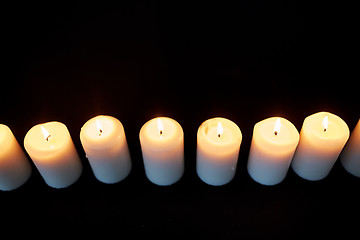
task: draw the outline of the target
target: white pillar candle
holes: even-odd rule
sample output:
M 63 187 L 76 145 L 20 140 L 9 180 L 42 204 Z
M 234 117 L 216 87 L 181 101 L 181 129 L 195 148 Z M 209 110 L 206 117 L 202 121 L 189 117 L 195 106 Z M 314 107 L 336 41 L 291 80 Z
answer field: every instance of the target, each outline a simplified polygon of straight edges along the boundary
M 130 172 L 132 166 L 129 152 L 124 129 L 123 126 L 119 120 L 113 117 L 100 115 L 88 120 L 81 129 L 80 136 L 81 142 L 94 174 L 99 181 L 106 183 L 116 183 L 127 177 Z
M 352 132 L 350 136 L 350 138 L 340 156 L 340 160 L 344 168 L 350 173 L 355 176 L 360 177 L 360 118 L 355 128 Z
M 65 188 L 72 184 L 80 177 L 82 170 L 82 165 L 68 130 L 66 126 L 62 123 L 53 121 L 55 122 L 49 122 L 32 127 L 27 133 L 24 140 L 25 148 L 43 178 L 48 185 L 54 188 Z
M 299 141 L 299 133 L 293 124 L 289 121 L 283 118 L 276 117 L 272 117 L 257 123 L 254 127 L 253 134 L 247 167 L 249 175 L 257 182 L 266 185 L 274 185 L 280 183 L 286 176 L 294 153 Z
M 181 125 L 176 121 L 170 118 L 164 117 L 155 118 L 145 123 L 141 129 L 139 135 L 143 157 L 146 176 L 152 182 L 158 185 L 170 185 L 178 181 L 182 177 L 184 170 L 184 134 Z
M 238 126 L 233 122 L 224 118 L 217 117 L 205 121 L 200 126 L 197 133 L 197 152 L 196 167 L 197 173 L 201 180 L 210 185 L 218 186 L 223 185 L 231 181 L 235 175 L 237 164 L 239 151 L 242 139 L 242 134 Z
M 341 151 L 349 137 L 349 129 L 346 123 L 339 117 L 333 114 L 326 112 L 320 112 L 309 116 L 304 120 L 300 135 L 300 140 L 291 165 L 293 170 L 301 177 L 305 179 L 314 181 L 323 179 L 329 174 Z
M 30 163 L 22 149 L 18 143 L 9 127 L 5 126 L 7 125 L 0 124 L 0 190 L 7 191 L 13 190 L 23 185 L 27 181 L 30 176 L 32 171 Z

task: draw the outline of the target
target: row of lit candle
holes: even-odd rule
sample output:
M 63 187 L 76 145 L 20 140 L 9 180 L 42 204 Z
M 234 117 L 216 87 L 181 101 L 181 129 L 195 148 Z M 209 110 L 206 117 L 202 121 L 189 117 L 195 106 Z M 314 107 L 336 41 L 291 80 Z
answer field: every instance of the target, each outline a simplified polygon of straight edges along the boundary
M 274 185 L 280 183 L 286 176 L 290 165 L 301 178 L 311 180 L 318 180 L 326 178 L 342 150 L 341 161 L 345 169 L 353 175 L 360 177 L 360 119 L 349 139 L 349 130 L 347 125 L 342 119 L 335 115 L 327 112 L 320 112 L 307 117 L 304 121 L 300 134 L 291 122 L 281 117 L 274 117 L 263 120 L 254 126 L 253 134 L 247 167 L 249 174 L 255 181 L 265 185 Z M 80 176 L 82 172 L 82 164 L 66 126 L 59 122 L 50 122 L 34 126 L 27 133 L 24 140 L 25 149 L 43 178 L 48 185 L 55 188 L 64 188 L 74 183 Z M 116 183 L 127 177 L 131 170 L 132 165 L 124 129 L 120 121 L 114 117 L 101 115 L 91 119 L 84 124 L 80 132 L 80 139 L 95 177 L 100 181 L 106 183 Z M 197 134 L 197 144 L 196 171 L 201 180 L 208 184 L 216 186 L 224 185 L 232 180 L 235 175 L 240 147 L 242 140 L 242 134 L 238 126 L 228 119 L 218 117 L 207 120 L 200 125 Z M 159 117 L 151 120 L 144 124 L 139 135 L 146 176 L 152 182 L 158 185 L 172 185 L 182 177 L 184 170 L 184 135 L 181 125 L 175 120 L 165 117 Z M 30 176 L 32 171 L 31 164 L 9 128 L 0 124 L 0 190 L 13 190 L 24 184 Z

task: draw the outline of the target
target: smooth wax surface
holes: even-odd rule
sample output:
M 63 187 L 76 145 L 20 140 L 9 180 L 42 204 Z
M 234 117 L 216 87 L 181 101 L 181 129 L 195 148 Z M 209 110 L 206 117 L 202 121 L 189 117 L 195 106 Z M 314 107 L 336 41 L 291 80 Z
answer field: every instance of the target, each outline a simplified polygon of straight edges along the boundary
M 141 129 L 139 135 L 143 157 L 146 176 L 152 182 L 158 185 L 170 185 L 175 183 L 182 177 L 184 170 L 184 134 L 181 125 L 176 121 L 167 117 L 161 117 L 152 119 L 145 123 Z M 159 127 L 159 120 L 161 125 Z
M 350 136 L 350 138 L 340 156 L 340 159 L 343 166 L 348 172 L 355 176 L 360 177 L 360 118 L 356 126 L 352 132 Z
M 0 190 L 6 191 L 13 190 L 21 186 L 27 181 L 30 176 L 32 171 L 30 163 L 22 149 L 18 143 L 9 127 L 5 126 L 7 125 L 0 124 Z
M 236 171 L 239 151 L 242 139 L 242 135 L 238 126 L 233 122 L 227 119 L 219 117 L 208 119 L 200 125 L 197 135 L 197 152 L 196 167 L 197 173 L 201 180 L 210 185 L 218 186 L 226 184 L 232 180 Z M 221 132 L 219 136 L 219 128 L 221 125 Z
M 332 168 L 345 144 L 349 137 L 349 129 L 347 125 L 340 117 L 328 112 L 320 112 L 309 116 L 305 119 L 300 134 L 300 140 L 291 165 L 293 170 L 301 177 L 305 179 L 314 181 L 323 179 L 328 175 Z M 328 123 L 326 128 L 323 124 L 326 117 L 328 118 Z
M 280 183 L 285 177 L 287 173 L 294 153 L 299 141 L 299 133 L 293 124 L 289 121 L 283 118 L 276 117 L 272 117 L 259 122 L 254 126 L 253 135 L 247 168 L 250 175 L 255 181 L 265 185 L 274 185 Z M 276 121 L 279 121 L 280 125 L 278 130 L 275 129 Z
M 99 181 L 106 183 L 115 183 L 120 181 L 127 177 L 131 170 L 131 161 L 125 134 L 124 128 L 120 121 L 114 117 L 101 115 L 88 120 L 81 129 L 80 136 L 81 142 L 94 174 Z
M 82 170 L 82 165 L 79 157 L 67 128 L 63 123 L 57 122 L 48 122 L 43 124 L 39 124 L 31 128 L 26 135 L 24 141 L 25 148 L 45 181 L 50 186 L 56 188 L 65 188 L 72 184 L 80 177 Z M 44 135 L 44 128 L 48 133 Z

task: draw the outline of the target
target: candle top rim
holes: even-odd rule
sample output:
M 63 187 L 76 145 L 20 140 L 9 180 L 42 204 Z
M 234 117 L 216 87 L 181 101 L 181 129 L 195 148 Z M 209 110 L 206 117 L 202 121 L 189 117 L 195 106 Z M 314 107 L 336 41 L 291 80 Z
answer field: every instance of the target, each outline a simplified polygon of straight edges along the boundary
M 180 142 L 183 138 L 183 130 L 180 124 L 175 120 L 169 117 L 163 117 L 159 117 L 153 118 L 148 121 L 144 124 L 140 130 L 139 134 L 139 138 L 142 145 L 142 147 L 150 147 L 154 151 L 165 151 L 171 148 L 176 146 L 178 142 Z M 159 118 L 162 124 L 163 130 L 160 132 L 158 124 L 158 120 Z
M 318 112 L 311 115 L 305 118 L 302 129 L 307 132 L 310 132 L 315 135 L 320 139 L 324 140 L 329 139 L 337 140 L 345 138 L 347 139 L 350 135 L 350 131 L 345 121 L 338 116 L 332 113 L 323 111 L 324 112 Z M 328 118 L 328 128 L 324 132 L 323 120 L 326 115 Z
M 273 144 L 280 145 L 291 145 L 299 143 L 299 133 L 295 126 L 291 122 L 285 118 L 281 117 L 271 117 L 263 120 L 255 124 L 253 132 L 253 137 L 258 137 L 258 135 L 268 142 Z M 275 134 L 275 125 L 279 118 L 280 120 L 280 129 L 279 133 Z
M 116 118 L 112 116 L 106 115 L 99 115 L 90 119 L 81 127 L 80 134 L 80 138 L 82 145 L 86 144 L 86 147 L 96 150 L 101 150 L 106 149 L 111 147 L 119 141 L 117 140 L 122 140 L 125 133 L 124 128 L 121 122 Z M 100 126 L 97 125 L 100 123 Z
M 230 120 L 222 117 L 214 117 L 204 121 L 199 127 L 197 136 L 198 140 L 203 139 L 214 147 L 226 147 L 234 145 L 240 145 L 242 138 L 242 134 L 240 129 L 237 124 Z M 228 137 L 224 141 L 220 140 L 221 141 L 215 141 L 216 137 L 222 138 L 222 135 L 218 136 L 218 127 L 220 121 L 222 127 L 223 135 Z
M 63 148 L 64 145 L 71 139 L 70 134 L 65 124 L 57 121 L 51 121 L 49 122 L 42 123 L 34 126 L 29 130 L 25 136 L 24 141 L 24 145 L 26 150 L 31 153 L 40 154 L 43 156 L 51 155 L 52 154 Z M 44 127 L 51 135 L 47 141 L 41 130 L 41 127 Z

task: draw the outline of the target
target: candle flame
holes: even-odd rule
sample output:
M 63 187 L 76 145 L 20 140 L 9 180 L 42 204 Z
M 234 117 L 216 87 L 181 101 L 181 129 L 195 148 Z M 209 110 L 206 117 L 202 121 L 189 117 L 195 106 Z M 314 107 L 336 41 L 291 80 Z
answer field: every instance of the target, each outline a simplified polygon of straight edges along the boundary
M 51 136 L 49 132 L 42 126 L 41 125 L 41 130 L 45 140 L 48 141 L 49 141 L 49 139 Z
M 278 135 L 280 131 L 281 125 L 280 117 L 279 119 L 278 117 L 275 123 L 274 130 L 274 135 Z
M 326 115 L 323 120 L 322 123 L 322 124 L 324 128 L 324 130 L 323 128 L 324 132 L 326 132 L 328 127 L 328 116 Z
M 163 133 L 164 127 L 160 118 L 157 119 L 158 129 L 161 136 Z
M 99 119 L 96 119 L 96 126 L 99 132 L 99 135 L 100 137 L 103 131 L 102 128 L 102 125 Z
M 222 133 L 223 135 L 223 128 L 221 123 L 219 121 L 218 125 L 217 132 L 219 139 Z

